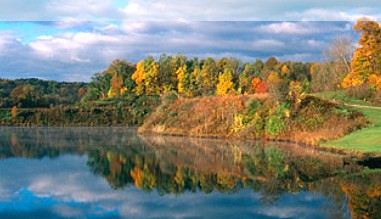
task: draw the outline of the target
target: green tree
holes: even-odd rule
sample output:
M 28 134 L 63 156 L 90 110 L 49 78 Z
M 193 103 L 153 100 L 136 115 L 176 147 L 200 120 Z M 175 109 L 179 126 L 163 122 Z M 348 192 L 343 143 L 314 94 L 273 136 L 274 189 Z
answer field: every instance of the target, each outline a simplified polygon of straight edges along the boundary
M 213 93 L 215 90 L 218 79 L 218 70 L 215 62 L 213 58 L 208 58 L 205 60 L 203 60 L 202 69 L 201 68 L 202 81 L 202 85 L 201 85 L 203 92 L 204 95 L 213 94 Z
M 109 74 L 98 73 L 93 76 L 92 75 L 91 81 L 89 84 L 89 88 L 87 93 L 85 97 L 85 100 L 94 100 L 105 99 L 107 98 L 107 94 L 110 89 L 110 85 L 111 75 Z

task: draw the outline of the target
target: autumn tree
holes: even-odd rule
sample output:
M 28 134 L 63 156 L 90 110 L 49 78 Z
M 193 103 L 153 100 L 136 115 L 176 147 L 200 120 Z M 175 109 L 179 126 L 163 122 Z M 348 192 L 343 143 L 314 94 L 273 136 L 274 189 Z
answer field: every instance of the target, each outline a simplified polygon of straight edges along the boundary
M 252 82 L 251 84 L 251 82 L 254 77 L 255 73 L 253 66 L 248 63 L 245 63 L 244 68 L 242 72 L 239 76 L 239 93 L 247 93 L 251 91 L 253 91 L 256 89 L 251 89 Z
M 144 66 L 144 61 L 142 60 L 137 64 L 136 71 L 132 74 L 131 79 L 135 81 L 136 85 L 135 89 L 134 90 L 138 95 L 142 94 L 145 92 L 144 77 L 145 79 Z
M 342 80 L 347 74 L 351 71 L 350 62 L 353 52 L 353 42 L 351 37 L 342 35 L 339 35 L 333 39 L 328 48 L 323 51 L 323 55 L 326 61 L 325 63 L 313 63 L 310 67 L 311 79 L 313 90 L 320 91 L 335 90 L 339 88 Z
M 335 80 L 332 77 L 334 74 L 331 73 L 331 64 L 329 63 L 312 63 L 311 67 L 310 68 L 310 73 L 312 78 L 311 81 L 311 85 L 312 89 L 314 92 L 318 92 L 332 90 L 334 89 L 334 86 L 330 86 L 334 83 L 331 82 Z
M 151 56 L 147 58 L 144 63 L 144 80 L 145 94 L 151 95 L 156 94 L 156 95 L 160 94 L 161 90 L 160 85 L 158 84 L 159 64 L 156 62 L 152 56 Z
M 18 110 L 17 106 L 13 106 L 11 110 L 11 114 L 12 118 L 15 118 L 17 116 Z
M 171 87 L 173 90 L 177 90 L 178 86 L 178 77 L 177 72 L 180 67 L 184 65 L 187 59 L 185 56 L 179 55 L 177 55 L 172 58 L 171 67 L 172 72 Z
M 35 86 L 29 85 L 22 85 L 15 87 L 10 94 L 10 96 L 14 102 L 18 104 L 18 105 L 22 105 L 24 107 L 33 107 L 37 106 L 39 99 L 40 101 L 41 96 Z
M 117 97 L 122 95 L 127 90 L 131 92 L 135 86 L 135 84 L 131 77 L 135 70 L 135 68 L 134 64 L 130 63 L 125 60 L 123 60 L 115 59 L 109 66 L 106 70 L 103 71 L 104 74 L 109 74 L 111 75 L 110 84 L 110 88 L 108 92 L 108 96 L 111 97 Z
M 282 79 L 276 72 L 271 72 L 269 75 L 267 82 L 268 82 L 269 92 L 273 100 L 278 104 L 284 101 L 286 96 L 288 92 L 288 85 L 286 81 L 287 80 Z
M 253 78 L 251 81 L 251 89 L 252 93 L 256 93 L 256 91 L 258 87 L 261 83 L 261 82 L 260 78 Z
M 344 88 L 356 86 L 366 83 L 370 83 L 374 88 L 377 88 L 378 78 L 381 78 L 381 34 L 380 25 L 376 22 L 366 18 L 360 18 L 354 26 L 354 30 L 361 32 L 361 36 L 358 42 L 359 46 L 355 51 L 351 63 L 351 72 L 343 79 L 342 84 Z M 377 83 L 375 84 L 371 84 L 372 83 Z M 368 79 L 372 78 L 372 80 Z
M 268 79 L 269 75 L 273 72 L 280 72 L 279 69 L 280 63 L 275 57 L 271 57 L 267 59 L 263 66 L 263 68 L 261 72 L 261 79 L 265 81 Z
M 159 86 L 161 86 L 161 90 L 164 92 L 173 90 L 174 88 L 175 90 L 175 84 L 172 80 L 172 60 L 173 60 L 172 56 L 167 56 L 166 54 L 162 54 L 159 58 L 158 63 L 159 64 L 158 81 Z
M 230 94 L 234 94 L 235 91 L 234 90 L 233 76 L 231 72 L 227 69 L 225 69 L 224 73 L 223 73 L 219 75 L 217 87 L 216 94 L 220 96 Z
M 290 70 L 287 66 L 288 65 L 283 65 L 281 69 L 281 73 L 284 75 L 289 75 L 291 71 Z
M 200 64 L 199 64 L 198 60 L 196 60 L 194 65 L 194 69 L 192 75 L 193 73 L 194 82 L 194 86 L 192 90 L 192 95 L 195 96 L 201 95 L 202 90 L 201 89 L 202 83 L 203 85 L 203 80 L 201 72 Z
M 201 86 L 203 90 L 203 94 L 210 94 L 213 92 L 214 92 L 218 79 L 218 72 L 216 64 L 213 58 L 206 58 L 208 59 L 204 60 L 203 61 L 201 72 L 202 78 L 202 82 Z
M 186 93 L 187 91 L 187 86 L 186 88 L 188 82 L 187 67 L 188 66 L 184 65 L 180 67 L 179 68 L 176 73 L 177 74 L 178 84 L 177 89 L 179 94 L 180 93 Z
M 256 86 L 255 90 L 255 93 L 258 94 L 266 93 L 268 90 L 268 85 L 266 81 L 262 81 Z

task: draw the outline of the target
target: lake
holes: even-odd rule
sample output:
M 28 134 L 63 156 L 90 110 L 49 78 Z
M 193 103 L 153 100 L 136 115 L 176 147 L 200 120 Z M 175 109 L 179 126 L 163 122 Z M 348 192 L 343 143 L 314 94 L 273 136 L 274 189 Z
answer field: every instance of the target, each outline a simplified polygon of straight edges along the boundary
M 381 172 L 374 169 L 370 170 L 350 158 L 327 153 L 322 153 L 295 145 L 257 141 L 244 141 L 161 136 L 140 136 L 135 133 L 135 129 L 122 128 L 29 128 L 0 127 L 0 218 L 310 218 L 381 218 Z

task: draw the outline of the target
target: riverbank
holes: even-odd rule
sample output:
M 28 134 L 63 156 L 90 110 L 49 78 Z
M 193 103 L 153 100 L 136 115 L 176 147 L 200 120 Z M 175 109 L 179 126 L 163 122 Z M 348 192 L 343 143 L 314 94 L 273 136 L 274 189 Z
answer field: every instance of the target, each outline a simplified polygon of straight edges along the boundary
M 367 127 L 356 131 L 339 139 L 327 141 L 322 143 L 321 146 L 329 148 L 343 149 L 353 151 L 357 151 L 362 153 L 371 154 L 375 156 L 381 156 L 381 108 L 370 108 L 362 106 L 355 106 L 351 108 L 359 111 L 363 113 L 367 119 L 371 124 Z
M 352 109 L 313 97 L 309 96 L 302 99 L 300 103 L 293 105 L 285 103 L 283 104 L 275 104 L 270 102 L 266 96 L 246 95 L 239 96 L 208 97 L 187 99 L 183 98 L 178 99 L 169 103 L 163 103 L 143 124 L 137 132 L 141 133 L 179 135 L 202 137 L 220 137 L 246 139 L 258 139 L 295 142 L 308 145 L 318 145 L 320 141 L 325 141 L 344 137 L 346 135 L 367 125 L 364 115 Z

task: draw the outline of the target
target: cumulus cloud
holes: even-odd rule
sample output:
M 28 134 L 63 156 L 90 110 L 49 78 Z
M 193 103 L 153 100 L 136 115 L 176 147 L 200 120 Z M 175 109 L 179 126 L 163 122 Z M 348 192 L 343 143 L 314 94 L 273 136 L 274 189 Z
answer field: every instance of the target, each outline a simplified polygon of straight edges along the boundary
M 346 33 L 352 34 L 350 22 L 195 22 L 187 21 L 171 22 L 165 21 L 139 22 L 135 21 L 113 22 L 75 22 L 39 22 L 31 24 L 36 30 L 43 26 L 47 26 L 56 32 L 45 31 L 28 41 L 20 40 L 16 31 L 11 30 L 1 31 L 0 36 L 0 76 L 9 78 L 22 77 L 35 77 L 59 80 L 80 81 L 88 81 L 93 74 L 102 71 L 110 64 L 113 59 L 122 58 L 135 62 L 150 55 L 157 57 L 163 53 L 174 55 L 180 53 L 189 57 L 196 56 L 203 58 L 209 55 L 215 58 L 226 56 L 240 58 L 244 61 L 253 61 L 258 58 L 265 59 L 271 56 L 280 57 L 281 61 L 288 61 L 286 57 L 295 58 L 299 61 L 320 61 L 321 52 L 334 35 Z

